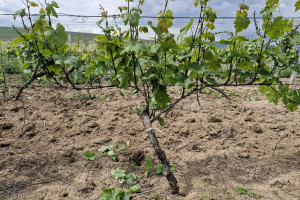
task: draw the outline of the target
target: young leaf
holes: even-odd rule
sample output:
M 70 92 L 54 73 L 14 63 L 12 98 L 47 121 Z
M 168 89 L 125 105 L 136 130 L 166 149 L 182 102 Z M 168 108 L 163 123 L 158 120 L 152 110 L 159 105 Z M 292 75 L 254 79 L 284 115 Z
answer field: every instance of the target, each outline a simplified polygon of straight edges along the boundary
M 153 166 L 152 161 L 150 157 L 147 157 L 146 160 L 146 166 L 147 170 L 152 171 L 153 170 Z
M 110 151 L 112 151 L 113 150 L 115 146 L 113 145 L 109 145 L 111 146 L 103 146 L 99 149 L 97 150 L 101 153 L 104 153 Z
M 157 164 L 156 166 L 156 170 L 155 171 L 156 175 L 162 175 L 164 171 L 162 164 Z
M 96 154 L 94 152 L 90 151 L 86 151 L 85 154 L 85 158 L 89 161 L 94 161 L 96 158 Z
M 295 4 L 295 11 L 298 11 L 300 8 L 300 0 L 298 0 Z
M 108 156 L 109 156 L 113 159 L 111 160 L 118 161 L 118 156 L 113 150 L 109 150 L 111 151 L 108 151 Z
M 121 16 L 122 19 L 124 23 L 124 25 L 127 25 L 129 21 L 129 19 L 130 13 L 123 13 Z
M 114 188 L 110 189 L 103 189 L 102 192 L 100 199 L 101 200 L 130 200 L 130 193 L 122 191 L 122 190 L 117 188 Z
M 138 186 L 133 186 L 129 188 L 129 191 L 132 193 L 138 193 L 142 192 L 140 187 Z
M 138 181 L 137 177 L 134 173 L 130 173 L 126 175 L 125 183 L 129 185 L 134 185 L 138 183 Z
M 139 13 L 135 12 L 135 13 L 129 15 L 129 22 L 132 27 L 135 27 L 139 25 L 139 21 L 140 17 Z
M 267 32 L 269 37 L 272 39 L 277 39 L 282 36 L 283 36 L 285 32 L 285 27 L 288 25 L 286 24 L 290 21 L 287 19 L 283 19 L 282 16 L 278 16 L 280 17 L 276 17 L 270 25 L 270 27 L 269 27 Z
M 111 173 L 114 178 L 118 180 L 119 179 L 124 179 L 126 176 L 126 170 L 122 170 L 122 169 L 123 168 L 119 167 L 115 170 L 111 170 Z
M 177 40 L 182 40 L 182 39 L 184 36 L 189 30 L 193 24 L 194 18 L 190 18 L 190 22 L 187 24 L 185 24 L 182 28 L 181 26 L 180 33 L 177 38 Z
M 160 124 L 160 126 L 164 126 L 164 119 L 160 117 L 157 118 L 157 119 Z
M 236 21 L 235 19 L 234 23 L 237 34 L 238 33 L 242 31 L 247 29 L 250 23 L 250 19 L 247 17 L 236 17 Z
M 174 171 L 176 169 L 176 165 L 172 163 L 170 163 L 170 167 L 171 171 Z

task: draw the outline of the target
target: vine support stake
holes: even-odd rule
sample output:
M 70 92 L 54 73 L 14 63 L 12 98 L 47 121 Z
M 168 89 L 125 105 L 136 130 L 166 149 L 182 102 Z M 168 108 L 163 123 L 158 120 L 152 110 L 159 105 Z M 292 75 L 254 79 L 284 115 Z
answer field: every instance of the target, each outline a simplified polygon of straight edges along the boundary
M 152 125 L 149 116 L 149 114 L 145 109 L 142 114 L 142 118 L 144 127 L 145 127 L 150 140 L 152 144 L 156 154 L 158 158 L 163 165 L 165 174 L 171 188 L 172 192 L 172 194 L 179 194 L 179 188 L 177 180 L 173 174 L 170 168 L 170 165 L 168 161 L 165 153 L 161 148 L 158 141 L 157 137 L 156 137 L 154 129 L 152 129 Z
M 297 83 L 297 74 L 298 76 L 297 72 L 293 71 L 292 72 L 290 79 L 290 84 L 292 85 Z M 298 64 L 300 64 L 300 51 L 298 51 L 298 56 L 299 54 L 298 60 Z

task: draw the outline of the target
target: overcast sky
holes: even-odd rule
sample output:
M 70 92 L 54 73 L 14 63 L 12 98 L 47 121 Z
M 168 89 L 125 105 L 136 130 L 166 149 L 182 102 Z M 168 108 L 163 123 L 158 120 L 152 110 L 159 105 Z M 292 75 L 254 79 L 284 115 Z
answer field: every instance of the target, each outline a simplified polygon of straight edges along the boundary
M 119 14 L 118 6 L 125 6 L 125 0 L 56 0 L 56 1 L 60 7 L 57 11 L 58 13 L 86 15 L 100 15 L 99 4 L 100 4 L 107 10 L 109 14 Z M 101 33 L 101 31 L 95 24 L 98 18 L 87 18 L 87 19 L 71 17 L 60 17 L 56 22 L 62 23 L 68 31 L 84 32 Z M 168 9 L 172 10 L 174 16 L 178 16 L 197 17 L 199 14 L 199 8 L 194 8 L 193 0 L 175 0 L 175 2 L 169 1 Z M 242 2 L 242 0 L 212 0 L 208 5 L 215 10 L 219 10 L 218 17 L 234 17 L 235 13 L 238 8 L 238 3 Z M 143 16 L 156 16 L 159 11 L 163 9 L 165 0 L 145 0 L 145 4 L 143 7 Z M 19 0 L 0 0 L 0 14 L 7 14 L 14 13 L 15 11 L 24 7 L 23 3 Z M 281 5 L 278 13 L 286 17 L 300 17 L 300 11 L 296 14 L 294 6 L 296 0 L 280 0 Z M 265 0 L 246 0 L 244 2 L 250 6 L 249 16 L 253 16 L 253 12 L 255 11 L 259 13 L 261 9 L 265 4 Z M 226 30 L 233 31 L 233 19 L 220 19 L 216 21 L 216 27 L 219 27 L 214 31 Z M 17 26 L 21 26 L 20 21 L 14 21 L 12 16 L 0 16 L 0 26 L 10 26 L 13 24 Z M 175 34 L 179 32 L 180 27 L 189 21 L 188 19 L 176 19 L 174 22 L 174 27 L 171 29 Z M 252 21 L 252 26 L 250 26 L 248 31 L 245 32 L 245 35 L 253 35 L 255 32 Z M 145 19 L 140 22 L 144 26 L 150 19 Z M 151 33 L 144 36 L 150 38 Z M 117 22 L 121 24 L 120 20 Z

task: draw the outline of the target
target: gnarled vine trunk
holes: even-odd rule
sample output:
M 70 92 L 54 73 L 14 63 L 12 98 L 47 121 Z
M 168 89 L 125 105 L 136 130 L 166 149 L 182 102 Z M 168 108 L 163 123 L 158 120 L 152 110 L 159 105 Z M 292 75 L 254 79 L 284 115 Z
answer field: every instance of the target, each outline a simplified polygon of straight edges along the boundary
M 164 168 L 164 171 L 167 179 L 169 183 L 173 194 L 179 194 L 179 188 L 177 180 L 173 174 L 170 168 L 170 165 L 168 161 L 165 153 L 161 148 L 159 144 L 158 140 L 155 134 L 155 132 L 152 128 L 152 125 L 149 117 L 149 113 L 147 111 L 143 111 L 142 116 L 143 124 L 146 129 L 146 131 L 152 144 L 158 158 L 161 162 Z

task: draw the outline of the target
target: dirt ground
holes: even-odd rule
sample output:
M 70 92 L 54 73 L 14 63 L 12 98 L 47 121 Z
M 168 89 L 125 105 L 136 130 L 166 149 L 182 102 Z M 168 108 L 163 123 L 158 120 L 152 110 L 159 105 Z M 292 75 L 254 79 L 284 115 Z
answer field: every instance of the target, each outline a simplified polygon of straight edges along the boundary
M 162 128 L 156 121 L 152 126 L 163 131 L 157 134 L 162 148 L 166 153 L 169 160 L 177 166 L 174 172 L 180 184 L 181 195 L 171 195 L 169 186 L 164 176 L 159 176 L 152 172 L 148 178 L 144 177 L 145 157 L 151 157 L 154 163 L 159 163 L 137 113 L 138 106 L 143 104 L 139 96 L 130 96 L 128 91 L 123 91 L 124 96 L 116 89 L 104 89 L 92 91 L 96 98 L 88 99 L 84 93 L 80 94 L 76 91 L 65 89 L 40 87 L 26 89 L 23 95 L 23 101 L 4 101 L 3 97 L 0 98 L 0 199 L 34 199 L 56 200 L 60 199 L 77 200 L 98 200 L 104 188 L 120 187 L 126 191 L 126 187 L 112 177 L 111 170 L 120 167 L 138 175 L 142 193 L 132 195 L 134 200 L 147 199 L 194 200 L 207 199 L 267 199 L 300 200 L 300 111 L 290 112 L 281 105 L 270 104 L 258 92 L 258 88 L 250 87 L 227 88 L 231 101 L 221 98 L 214 92 L 208 90 L 200 95 L 200 107 L 193 95 L 177 105 L 165 118 L 165 124 Z M 109 157 L 96 151 L 104 145 L 118 145 L 119 162 L 115 162 Z M 97 153 L 97 159 L 88 165 L 84 155 L 87 150 Z M 134 167 L 129 160 L 141 154 L 141 167 Z M 128 152 L 122 149 L 129 140 L 130 144 Z

